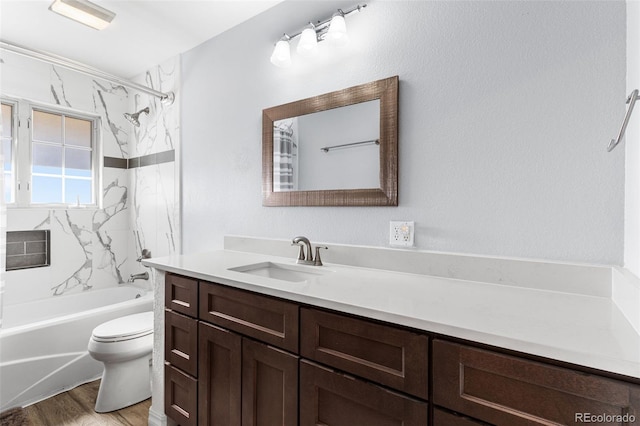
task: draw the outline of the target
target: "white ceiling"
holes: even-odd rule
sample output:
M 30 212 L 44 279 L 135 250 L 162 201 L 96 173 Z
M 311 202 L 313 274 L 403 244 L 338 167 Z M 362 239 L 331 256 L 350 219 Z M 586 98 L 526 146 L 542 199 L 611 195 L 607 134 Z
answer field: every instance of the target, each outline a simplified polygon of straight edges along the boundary
M 59 55 L 121 77 L 130 78 L 139 74 L 171 57 L 186 51 L 281 2 L 281 0 L 91 0 L 97 4 L 116 13 L 116 17 L 105 30 L 97 31 L 47 10 L 53 0 L 0 0 L 0 40 L 25 47 Z

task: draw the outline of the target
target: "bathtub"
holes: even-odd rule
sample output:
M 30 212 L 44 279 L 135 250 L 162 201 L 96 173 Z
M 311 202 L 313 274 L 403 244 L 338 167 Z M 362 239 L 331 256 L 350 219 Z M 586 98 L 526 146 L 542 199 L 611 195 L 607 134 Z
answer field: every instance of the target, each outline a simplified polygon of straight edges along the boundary
M 126 315 L 153 310 L 153 293 L 136 287 L 123 285 L 118 287 L 86 291 L 78 294 L 58 296 L 14 305 L 5 305 L 2 312 L 3 320 L 0 332 L 0 411 L 17 406 L 26 406 L 100 377 L 102 373 L 102 364 L 92 359 L 87 351 L 87 345 L 93 329 L 98 325 L 109 320 Z

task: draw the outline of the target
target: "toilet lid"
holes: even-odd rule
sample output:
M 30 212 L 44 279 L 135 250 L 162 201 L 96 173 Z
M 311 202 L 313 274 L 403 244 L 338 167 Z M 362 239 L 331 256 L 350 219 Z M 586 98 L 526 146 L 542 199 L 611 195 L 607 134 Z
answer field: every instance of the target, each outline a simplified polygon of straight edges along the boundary
M 128 339 L 140 337 L 153 333 L 153 311 L 140 313 L 126 316 L 105 322 L 94 329 L 92 334 L 94 339 L 98 341 L 110 341 Z

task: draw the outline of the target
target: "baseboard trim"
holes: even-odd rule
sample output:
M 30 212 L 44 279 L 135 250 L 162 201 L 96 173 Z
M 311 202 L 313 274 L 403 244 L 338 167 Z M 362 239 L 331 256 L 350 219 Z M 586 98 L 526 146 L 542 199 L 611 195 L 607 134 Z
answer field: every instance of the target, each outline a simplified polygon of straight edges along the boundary
M 148 426 L 169 426 L 168 419 L 164 413 L 158 413 L 151 408 L 149 410 Z

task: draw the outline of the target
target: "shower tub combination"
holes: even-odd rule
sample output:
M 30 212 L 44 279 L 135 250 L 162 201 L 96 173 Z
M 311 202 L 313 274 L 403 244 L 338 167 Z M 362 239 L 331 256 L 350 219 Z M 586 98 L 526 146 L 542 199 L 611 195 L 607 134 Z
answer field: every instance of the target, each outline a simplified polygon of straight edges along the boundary
M 89 355 L 87 348 L 93 329 L 100 324 L 112 319 L 153 309 L 153 293 L 136 287 L 123 285 L 118 287 L 86 291 L 78 294 L 58 296 L 47 299 L 12 305 L 4 305 L 3 310 L 3 322 L 0 331 L 0 411 L 13 407 L 31 404 L 100 377 L 104 366 Z

